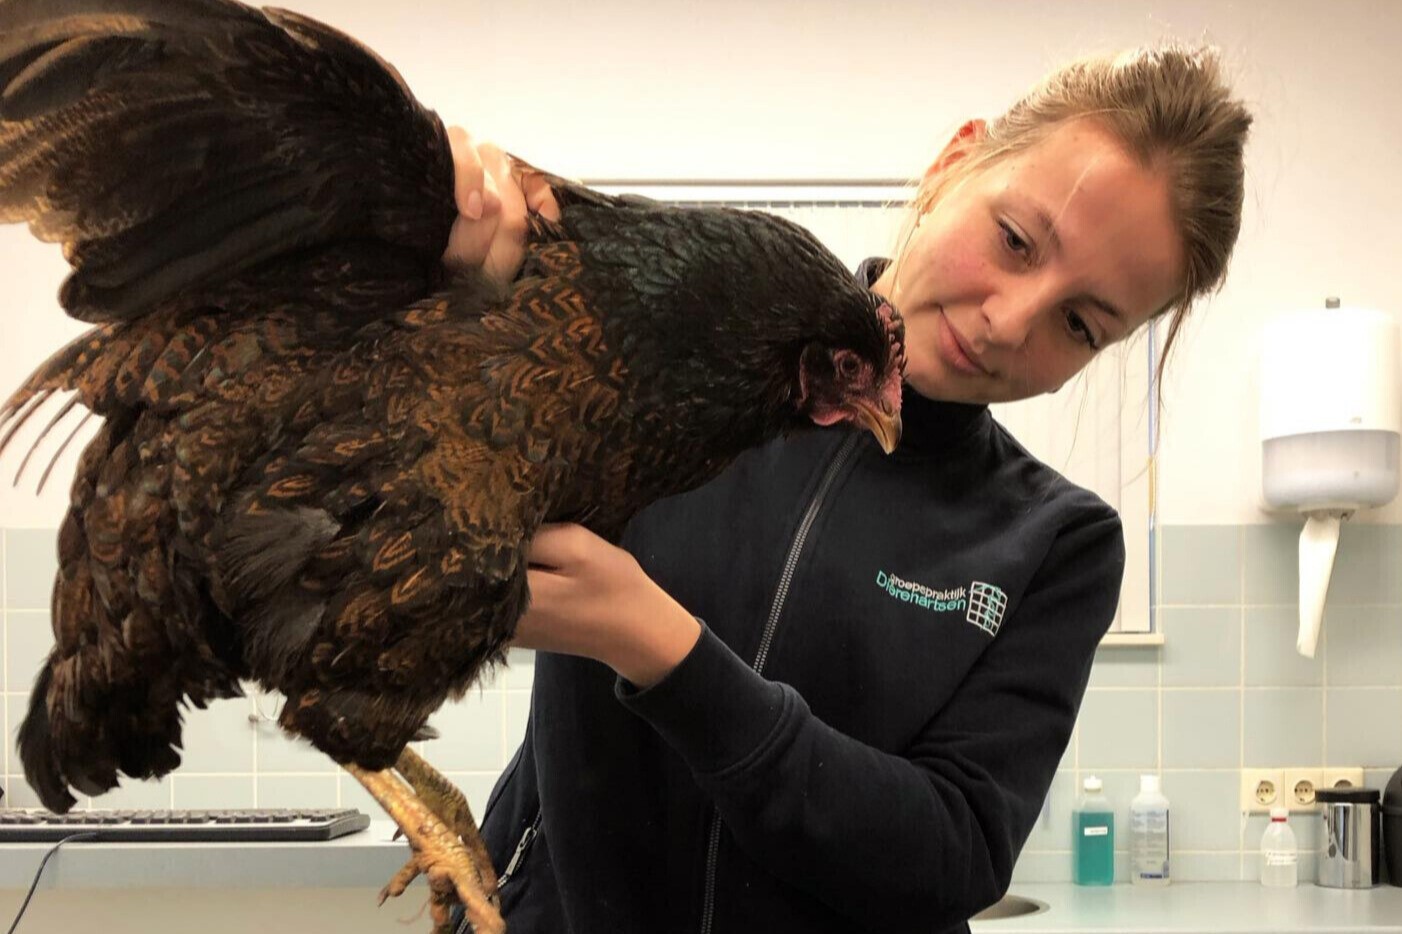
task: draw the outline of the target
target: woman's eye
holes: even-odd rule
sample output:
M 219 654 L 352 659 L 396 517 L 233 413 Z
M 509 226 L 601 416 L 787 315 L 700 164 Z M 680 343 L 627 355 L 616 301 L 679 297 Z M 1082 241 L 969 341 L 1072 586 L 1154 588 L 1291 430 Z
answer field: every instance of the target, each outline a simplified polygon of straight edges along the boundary
M 1021 236 L 1008 223 L 1000 221 L 999 226 L 1002 231 L 1004 244 L 1012 251 L 1021 255 L 1025 258 L 1029 258 L 1031 251 L 1031 244 Z
M 1067 309 L 1066 314 L 1069 329 L 1076 335 L 1077 340 L 1085 344 L 1093 351 L 1099 350 L 1100 346 L 1090 328 L 1083 318 L 1077 312 Z

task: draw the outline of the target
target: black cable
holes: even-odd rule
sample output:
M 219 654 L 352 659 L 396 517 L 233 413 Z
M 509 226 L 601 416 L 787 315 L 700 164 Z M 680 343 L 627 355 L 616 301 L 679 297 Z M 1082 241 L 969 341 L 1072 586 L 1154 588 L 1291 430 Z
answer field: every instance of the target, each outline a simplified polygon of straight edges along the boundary
M 74 841 L 96 839 L 99 835 L 94 832 L 84 832 L 68 836 L 60 840 L 49 849 L 42 859 L 32 883 L 7 934 L 14 934 L 26 909 L 36 890 L 44 869 L 50 858 L 65 844 Z

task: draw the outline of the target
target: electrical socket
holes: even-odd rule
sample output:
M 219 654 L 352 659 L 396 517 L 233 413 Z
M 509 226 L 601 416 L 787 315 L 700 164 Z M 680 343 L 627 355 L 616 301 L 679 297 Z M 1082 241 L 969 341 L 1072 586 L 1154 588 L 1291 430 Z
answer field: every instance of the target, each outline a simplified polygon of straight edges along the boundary
M 1321 772 L 1320 788 L 1364 788 L 1364 777 L 1362 768 L 1324 768 Z
M 1240 799 L 1243 812 L 1266 812 L 1282 801 L 1283 775 L 1282 770 L 1262 769 L 1246 769 L 1241 772 L 1242 778 Z
M 1284 807 L 1293 812 L 1311 812 L 1317 810 L 1315 792 L 1322 788 L 1347 787 L 1363 787 L 1364 777 L 1362 768 L 1336 767 L 1294 767 L 1274 769 L 1243 769 L 1241 774 L 1240 807 L 1246 813 L 1267 813 L 1273 807 Z
M 1283 790 L 1281 803 L 1291 811 L 1312 811 L 1315 806 L 1315 794 L 1322 780 L 1322 770 L 1315 768 L 1292 768 L 1282 770 Z

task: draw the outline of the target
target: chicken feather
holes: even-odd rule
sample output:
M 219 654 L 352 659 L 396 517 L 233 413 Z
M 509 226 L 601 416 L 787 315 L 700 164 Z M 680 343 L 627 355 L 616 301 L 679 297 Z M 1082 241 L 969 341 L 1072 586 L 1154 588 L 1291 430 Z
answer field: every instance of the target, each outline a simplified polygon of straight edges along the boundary
M 6 0 L 0 3 L 0 218 L 61 244 L 72 269 L 59 294 L 66 312 L 96 327 L 51 356 L 0 409 L 1 449 L 52 394 L 66 391 L 104 422 L 80 457 L 59 539 L 52 617 L 57 644 L 39 672 L 19 740 L 26 774 L 46 806 L 60 811 L 129 777 L 159 777 L 179 765 L 181 706 L 238 694 L 244 679 L 287 695 L 278 722 L 342 764 L 387 769 L 445 699 L 459 696 L 500 659 L 528 600 L 526 549 L 543 521 L 578 521 L 610 539 L 648 502 L 705 483 L 747 448 L 838 413 L 894 444 L 903 355 L 900 315 L 862 287 L 807 231 L 763 213 L 676 208 L 598 193 L 543 172 L 562 209 L 558 223 L 533 216 L 523 269 L 505 289 L 475 274 L 448 275 L 439 262 L 455 215 L 452 158 L 442 121 L 416 101 L 397 72 L 352 38 L 303 16 L 220 0 Z

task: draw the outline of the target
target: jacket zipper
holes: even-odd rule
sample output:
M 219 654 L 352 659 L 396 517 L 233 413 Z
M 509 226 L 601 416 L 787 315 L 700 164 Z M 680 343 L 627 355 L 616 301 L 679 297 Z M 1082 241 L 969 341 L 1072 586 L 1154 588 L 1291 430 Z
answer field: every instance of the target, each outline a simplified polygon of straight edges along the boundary
M 752 666 L 757 673 L 761 673 L 770 649 L 794 574 L 809 532 L 835 479 L 861 438 L 859 433 L 853 432 L 842 444 L 832 458 L 805 512 L 792 540 L 774 596 L 756 656 Z M 714 915 L 715 888 L 721 824 L 718 808 L 713 807 L 710 820 L 702 917 L 700 934 L 710 934 Z
M 531 824 L 525 831 L 519 841 L 511 857 L 498 880 L 498 895 L 504 885 L 508 882 L 518 869 L 531 843 L 538 834 L 538 829 L 542 821 L 542 812 L 539 808 Z M 464 914 L 463 918 L 455 929 L 453 934 L 468 934 L 471 930 L 469 918 Z
M 531 824 L 525 831 L 519 841 L 511 857 L 498 880 L 498 889 L 511 879 L 518 869 L 531 843 L 538 833 L 538 829 L 542 821 L 542 812 L 539 808 Z

